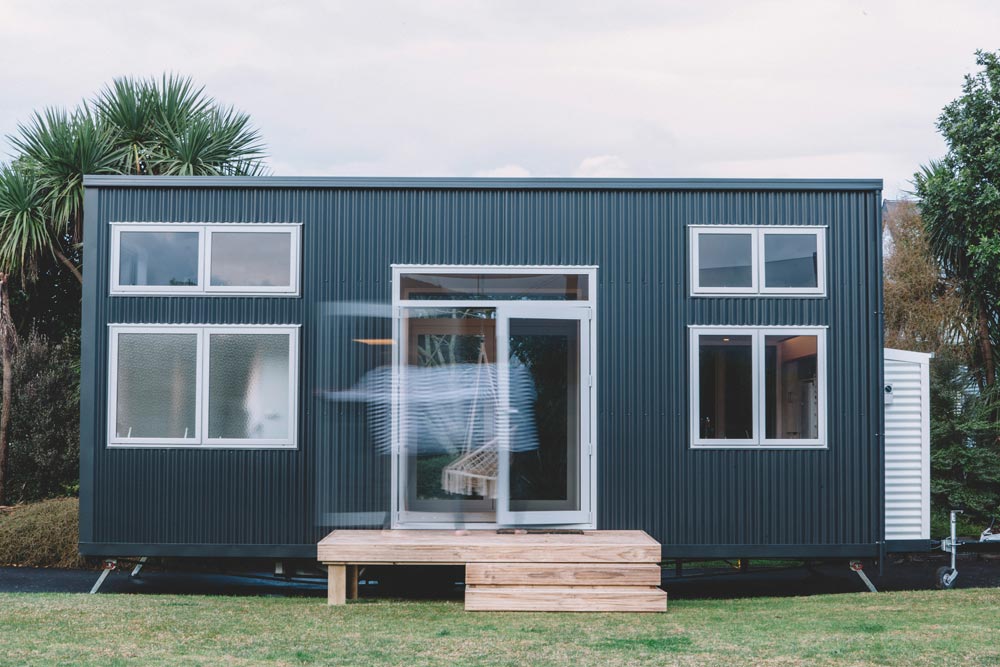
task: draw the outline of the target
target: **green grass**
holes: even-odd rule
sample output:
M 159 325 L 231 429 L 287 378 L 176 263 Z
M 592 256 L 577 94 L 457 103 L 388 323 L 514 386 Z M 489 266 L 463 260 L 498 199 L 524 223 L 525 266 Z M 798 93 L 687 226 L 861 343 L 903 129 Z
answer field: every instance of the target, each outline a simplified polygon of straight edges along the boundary
M 465 613 L 459 602 L 362 601 L 330 609 L 323 599 L 129 595 L 0 594 L 0 665 L 366 665 L 420 667 L 426 665 L 570 665 L 574 667 L 629 665 L 819 665 L 948 665 L 980 666 L 1000 664 L 1000 589 L 968 590 L 672 602 L 667 614 L 581 614 Z

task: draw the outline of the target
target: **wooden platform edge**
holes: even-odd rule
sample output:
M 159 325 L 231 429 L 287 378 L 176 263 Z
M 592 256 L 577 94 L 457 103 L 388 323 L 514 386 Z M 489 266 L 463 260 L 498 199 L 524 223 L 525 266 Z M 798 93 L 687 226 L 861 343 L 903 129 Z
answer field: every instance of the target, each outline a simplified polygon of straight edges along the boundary
M 465 577 L 466 585 L 555 585 L 578 586 L 594 585 L 607 586 L 657 586 L 661 583 L 662 573 L 660 565 L 653 563 L 483 563 L 467 563 Z
M 619 612 L 638 612 L 663 613 L 667 611 L 667 592 L 655 587 L 593 586 L 491 586 L 475 585 L 466 587 L 465 600 L 465 611 L 472 611 Z

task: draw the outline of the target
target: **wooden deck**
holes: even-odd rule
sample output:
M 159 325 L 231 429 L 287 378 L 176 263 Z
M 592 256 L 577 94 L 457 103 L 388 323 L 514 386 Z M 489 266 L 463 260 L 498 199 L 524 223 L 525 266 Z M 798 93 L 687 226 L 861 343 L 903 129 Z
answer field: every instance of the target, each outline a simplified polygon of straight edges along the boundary
M 643 531 L 520 532 L 515 533 L 486 530 L 344 530 L 332 532 L 318 544 L 318 560 L 329 567 L 329 604 L 339 604 L 356 595 L 357 565 L 382 564 L 464 565 L 466 569 L 465 609 L 472 611 L 502 610 L 519 611 L 666 611 L 666 593 L 658 588 L 660 581 L 660 545 Z

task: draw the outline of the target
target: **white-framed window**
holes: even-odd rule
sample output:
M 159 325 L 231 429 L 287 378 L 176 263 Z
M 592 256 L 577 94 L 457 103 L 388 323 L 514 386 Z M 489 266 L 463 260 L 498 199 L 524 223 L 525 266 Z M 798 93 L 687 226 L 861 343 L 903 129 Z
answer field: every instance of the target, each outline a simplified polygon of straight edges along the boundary
M 108 447 L 182 447 L 293 448 L 297 447 L 298 327 L 282 325 L 137 325 L 109 324 Z
M 825 242 L 827 228 L 818 226 L 691 225 L 689 229 L 689 256 L 691 293 L 698 296 L 747 295 L 782 295 L 823 296 L 826 292 Z
M 120 295 L 294 295 L 299 294 L 301 243 L 301 225 L 286 223 L 112 223 L 110 293 Z
M 827 407 L 826 327 L 776 327 L 698 326 L 690 328 L 690 415 L 692 448 L 826 448 Z

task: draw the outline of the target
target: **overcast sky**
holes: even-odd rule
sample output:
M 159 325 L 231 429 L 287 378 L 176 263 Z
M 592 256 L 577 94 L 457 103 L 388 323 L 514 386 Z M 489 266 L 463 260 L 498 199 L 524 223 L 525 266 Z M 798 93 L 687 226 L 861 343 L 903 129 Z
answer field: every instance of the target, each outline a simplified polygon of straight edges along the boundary
M 36 108 L 74 105 L 119 74 L 156 75 L 168 71 L 191 75 L 219 100 L 250 112 L 262 131 L 275 175 L 758 177 L 883 177 L 890 198 L 906 190 L 917 166 L 944 153 L 934 125 L 942 106 L 959 94 L 963 75 L 974 69 L 974 49 L 1000 49 L 1000 1 L 964 1 L 628 2 L 613 0 L 454 2 L 434 0 L 330 2 L 175 0 L 160 2 L 0 0 L 0 135 L 7 136 Z M 11 146 L 3 139 L 0 154 L 9 156 Z

